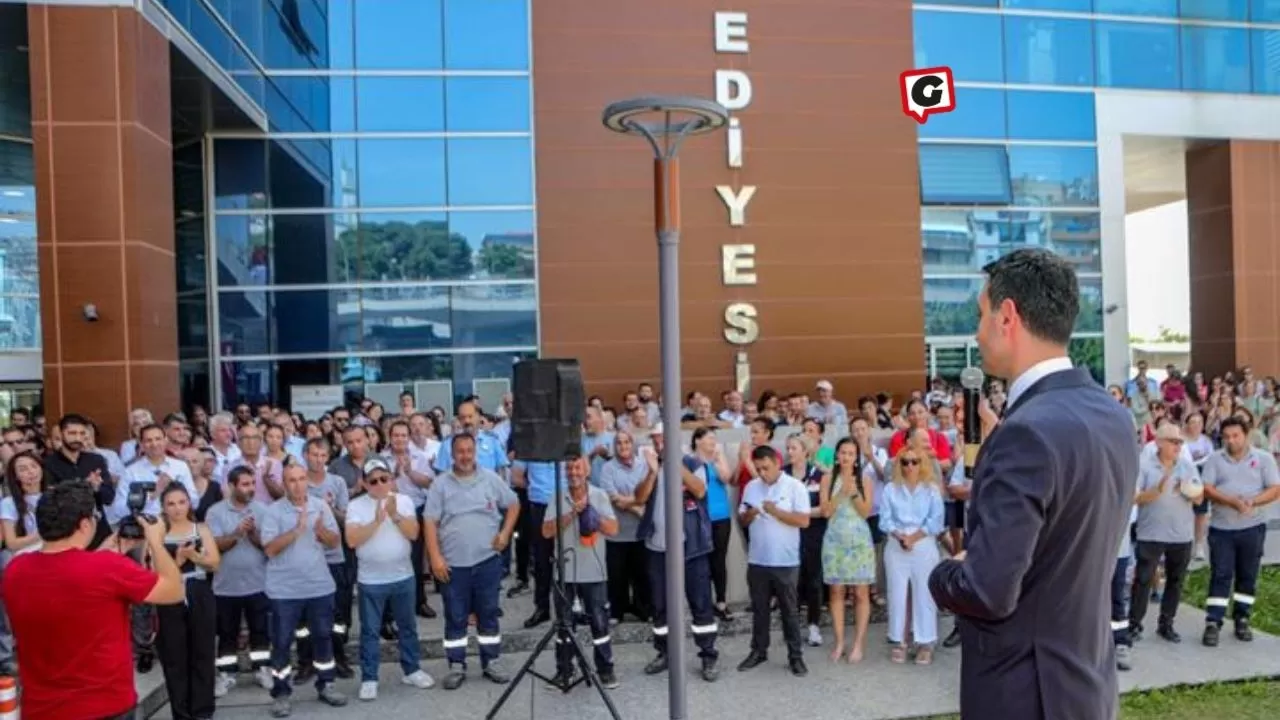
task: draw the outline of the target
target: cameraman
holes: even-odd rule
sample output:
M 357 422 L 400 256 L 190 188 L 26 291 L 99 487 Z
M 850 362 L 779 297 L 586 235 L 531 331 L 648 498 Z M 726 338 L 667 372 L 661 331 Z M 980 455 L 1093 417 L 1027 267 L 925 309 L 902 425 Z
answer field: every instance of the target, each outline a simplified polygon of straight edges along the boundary
M 146 571 L 114 551 L 86 552 L 98 524 L 94 491 L 87 481 L 58 484 L 45 492 L 36 509 L 37 528 L 44 544 L 41 550 L 15 557 L 6 570 L 3 594 L 18 645 L 23 717 L 29 720 L 114 720 L 132 717 L 137 698 L 130 659 L 128 606 L 141 603 L 172 605 L 184 602 L 184 586 L 179 570 L 163 546 L 165 527 L 159 522 L 143 519 L 145 544 L 154 560 L 156 572 Z
M 200 497 L 186 462 L 168 456 L 168 439 L 163 428 L 152 423 L 139 430 L 139 456 L 127 465 L 113 504 L 108 510 L 108 518 L 115 522 L 122 538 L 128 537 L 137 516 L 144 515 L 154 518 L 161 515 L 160 496 L 170 484 L 177 482 L 186 488 L 190 498 Z M 154 608 L 149 605 L 141 604 L 133 607 L 133 638 L 136 669 L 139 673 L 147 673 L 152 669 L 156 656 L 154 644 L 156 623 Z M 139 564 L 143 564 L 143 548 L 135 546 L 127 554 Z

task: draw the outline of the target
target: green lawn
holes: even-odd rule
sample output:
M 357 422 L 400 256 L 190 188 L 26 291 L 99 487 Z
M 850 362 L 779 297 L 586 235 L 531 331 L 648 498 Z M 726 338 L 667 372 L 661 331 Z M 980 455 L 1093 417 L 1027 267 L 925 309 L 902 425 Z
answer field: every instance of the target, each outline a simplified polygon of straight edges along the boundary
M 1272 634 L 1280 634 L 1280 565 L 1264 566 L 1260 575 L 1256 593 L 1255 612 L 1251 615 L 1254 628 L 1260 631 Z M 1202 567 L 1190 572 L 1184 586 L 1183 602 L 1203 608 L 1209 582 L 1209 572 L 1207 567 Z M 1229 621 L 1226 628 L 1230 629 Z
M 1261 680 L 1240 683 L 1214 684 L 1131 693 L 1122 697 L 1120 717 L 1124 720 L 1211 720 L 1217 718 L 1236 720 L 1274 720 L 1280 717 L 1280 680 Z M 961 720 L 959 715 L 933 716 L 927 720 Z
M 1237 683 L 1213 684 L 1129 693 L 1122 697 L 1120 717 L 1126 720 L 1205 720 L 1209 718 L 1229 718 L 1233 720 L 1275 720 L 1280 717 L 1280 680 L 1273 679 Z M 1263 567 L 1256 594 L 1256 609 L 1252 616 L 1256 630 L 1280 635 L 1280 566 Z M 1202 567 L 1190 573 L 1185 586 L 1183 601 L 1203 608 L 1209 581 L 1208 567 Z M 958 715 L 935 716 L 928 720 L 960 720 Z

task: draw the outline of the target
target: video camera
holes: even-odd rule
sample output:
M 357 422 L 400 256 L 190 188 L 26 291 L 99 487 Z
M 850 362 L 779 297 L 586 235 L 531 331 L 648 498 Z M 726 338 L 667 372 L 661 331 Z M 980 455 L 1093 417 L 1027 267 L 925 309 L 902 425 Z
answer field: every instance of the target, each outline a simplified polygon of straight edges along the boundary
M 145 537 L 144 530 L 137 517 L 145 517 L 149 522 L 153 522 L 157 519 L 143 513 L 148 501 L 148 497 L 155 492 L 158 485 L 154 482 L 140 482 L 129 486 L 126 502 L 128 514 L 120 523 L 118 527 L 118 535 L 119 539 L 139 540 Z

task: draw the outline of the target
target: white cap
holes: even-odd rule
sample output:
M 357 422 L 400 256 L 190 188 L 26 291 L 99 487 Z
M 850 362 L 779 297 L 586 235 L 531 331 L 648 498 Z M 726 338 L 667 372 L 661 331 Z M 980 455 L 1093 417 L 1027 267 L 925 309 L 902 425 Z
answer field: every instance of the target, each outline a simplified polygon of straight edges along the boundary
M 824 379 L 818 381 L 815 387 L 820 390 L 831 391 L 834 389 L 832 383 L 829 381 Z

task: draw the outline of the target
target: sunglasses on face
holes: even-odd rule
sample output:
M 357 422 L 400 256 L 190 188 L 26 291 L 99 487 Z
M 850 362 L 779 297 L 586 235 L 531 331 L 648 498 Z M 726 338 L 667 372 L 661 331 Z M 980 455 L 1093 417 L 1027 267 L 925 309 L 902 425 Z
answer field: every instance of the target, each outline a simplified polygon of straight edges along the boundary
M 380 477 L 368 478 L 365 481 L 366 484 L 371 486 L 378 485 L 390 482 L 390 478 L 383 476 L 378 476 Z
M 900 458 L 900 464 L 906 467 L 913 467 L 919 465 L 920 461 L 915 458 Z

